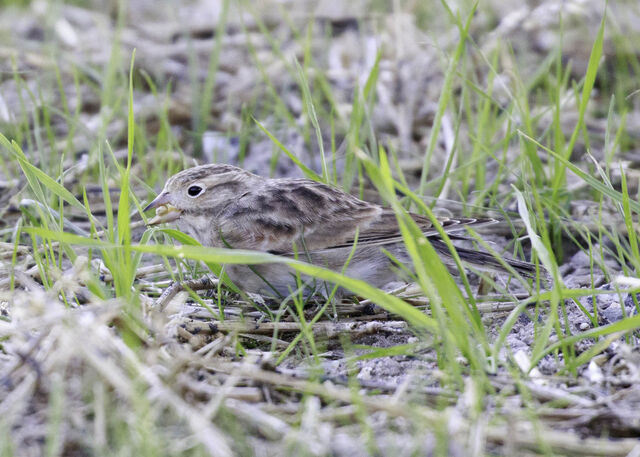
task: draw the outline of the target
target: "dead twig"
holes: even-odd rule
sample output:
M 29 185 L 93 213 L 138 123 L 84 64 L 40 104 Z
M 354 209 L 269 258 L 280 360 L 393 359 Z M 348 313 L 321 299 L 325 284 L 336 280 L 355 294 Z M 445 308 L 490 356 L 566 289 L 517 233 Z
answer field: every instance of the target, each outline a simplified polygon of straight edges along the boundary
M 203 278 L 189 280 L 181 282 L 175 282 L 165 290 L 159 298 L 155 301 L 154 307 L 161 311 L 165 308 L 168 303 L 174 298 L 177 293 L 186 290 L 191 290 L 193 291 L 213 289 L 217 287 L 217 280 L 215 281 L 207 276 L 201 277 Z
M 206 333 L 215 333 L 219 332 L 267 335 L 271 335 L 275 332 L 282 333 L 298 333 L 302 331 L 302 324 L 295 322 L 268 322 L 256 324 L 239 321 L 205 322 L 197 321 L 189 321 L 184 324 L 184 328 L 193 334 Z M 317 322 L 310 328 L 315 336 L 325 336 L 330 338 L 343 333 L 349 333 L 355 337 L 383 332 L 396 333 L 407 331 L 409 327 L 406 321 L 380 321 L 364 322 L 351 320 L 346 322 Z

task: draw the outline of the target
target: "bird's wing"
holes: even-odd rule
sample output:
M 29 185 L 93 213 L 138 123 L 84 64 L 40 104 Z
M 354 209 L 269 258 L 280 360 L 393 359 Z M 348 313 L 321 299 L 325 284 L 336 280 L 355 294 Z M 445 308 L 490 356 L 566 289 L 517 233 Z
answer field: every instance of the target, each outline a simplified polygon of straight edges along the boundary
M 363 201 L 338 189 L 306 179 L 281 179 L 279 180 L 266 180 L 226 206 L 217 218 L 222 238 L 230 247 L 269 251 L 282 253 L 291 251 L 294 244 L 299 251 L 324 249 L 338 245 L 342 245 L 353 239 L 357 228 L 363 230 L 378 219 L 383 210 L 380 206 Z
M 395 213 L 389 209 L 383 209 L 380 215 L 370 224 L 359 231 L 358 240 L 358 246 L 371 245 L 384 245 L 401 241 L 402 237 Z M 494 219 L 486 218 L 455 218 L 439 217 L 438 221 L 442 227 L 445 233 L 452 234 L 456 232 L 465 230 L 465 227 L 476 228 L 492 224 L 498 222 Z M 409 213 L 411 217 L 426 237 L 430 237 L 438 235 L 438 231 L 433 225 L 431 221 L 428 217 L 413 213 Z M 349 239 L 342 246 L 352 245 L 354 239 Z M 454 236 L 454 238 L 464 238 L 459 236 Z
M 218 217 L 220 234 L 227 245 L 235 248 L 252 249 L 282 253 L 290 253 L 294 244 L 300 253 L 305 250 L 313 251 L 351 246 L 358 229 L 358 246 L 381 245 L 399 242 L 402 238 L 394 211 L 361 200 L 338 189 L 314 181 L 303 179 L 282 179 L 264 181 L 229 204 Z M 467 226 L 476 227 L 496 222 L 492 219 L 458 218 L 441 218 L 440 222 L 447 233 L 462 230 Z M 411 216 L 426 236 L 436 235 L 437 231 L 427 217 L 411 213 Z

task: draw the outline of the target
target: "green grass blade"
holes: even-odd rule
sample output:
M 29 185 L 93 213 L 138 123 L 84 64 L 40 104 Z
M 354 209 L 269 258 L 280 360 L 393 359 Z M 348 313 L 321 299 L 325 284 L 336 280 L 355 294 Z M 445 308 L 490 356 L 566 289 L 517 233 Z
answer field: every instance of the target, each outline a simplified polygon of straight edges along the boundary
M 224 271 L 223 264 L 207 262 L 206 265 L 229 289 L 237 293 L 241 292 L 239 288 L 235 285 Z M 198 241 L 186 234 L 178 230 L 166 228 L 163 228 L 158 230 L 184 245 L 197 246 L 203 246 Z
M 442 120 L 452 95 L 454 77 L 456 74 L 456 69 L 462 57 L 466 44 L 469 29 L 477 7 L 476 2 L 467 18 L 466 25 L 458 24 L 460 35 L 459 41 L 447 68 L 444 81 L 442 85 L 441 94 L 438 102 L 438 106 L 431 130 L 427 148 L 424 158 L 418 191 L 418 195 L 424 195 L 426 187 L 428 172 L 430 168 L 432 156 L 438 141 Z
M 291 159 L 294 163 L 308 178 L 318 182 L 324 182 L 323 178 L 301 162 L 295 154 L 294 154 L 275 137 L 264 125 L 254 118 L 255 122 L 258 126 L 271 140 L 275 145 Z
M 0 132 L 0 143 L 12 153 L 17 160 L 38 200 L 45 203 L 46 199 L 39 184 L 40 182 L 44 187 L 69 204 L 85 212 L 85 206 L 70 192 L 59 183 L 37 167 L 30 163 L 27 157 L 15 141 L 11 142 L 3 135 Z
M 610 198 L 615 202 L 622 203 L 624 199 L 622 193 L 607 186 L 594 177 L 584 171 L 556 152 L 546 147 L 521 131 L 517 131 L 521 136 L 547 152 L 559 161 L 571 171 L 583 180 L 595 190 Z M 630 200 L 629 205 L 631 209 L 636 212 L 640 212 L 640 203 L 634 200 Z
M 304 71 L 304 70 L 296 59 L 295 65 L 298 72 L 299 84 L 303 94 L 303 100 L 306 112 L 315 131 L 321 157 L 322 169 L 322 182 L 330 182 L 330 177 L 325 154 L 322 132 L 316 112 L 312 96 L 309 88 L 309 84 Z
M 606 18 L 606 9 L 605 9 L 590 55 L 586 73 L 584 80 L 580 101 L 578 108 L 578 121 L 574 129 L 571 137 L 563 152 L 562 157 L 565 159 L 569 159 L 573 150 L 579 134 L 582 130 L 584 123 L 585 113 L 590 100 L 596 77 L 601 60 L 603 49 L 605 24 Z M 563 170 L 556 174 L 552 186 L 554 193 L 554 200 L 558 193 L 563 188 L 563 184 L 566 180 L 564 168 Z

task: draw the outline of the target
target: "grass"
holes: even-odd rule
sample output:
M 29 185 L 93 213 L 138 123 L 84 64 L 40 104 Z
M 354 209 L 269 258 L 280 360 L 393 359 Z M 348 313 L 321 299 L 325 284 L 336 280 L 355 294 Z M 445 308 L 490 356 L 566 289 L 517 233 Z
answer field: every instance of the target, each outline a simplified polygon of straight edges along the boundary
M 584 74 L 577 75 L 565 61 L 565 20 L 559 21 L 558 42 L 531 72 L 525 58 L 532 52 L 514 39 L 496 43 L 491 49 L 475 30 L 478 17 L 490 18 L 494 11 L 478 3 L 454 12 L 446 2 L 430 7 L 397 2 L 392 11 L 372 3 L 376 17 L 399 21 L 405 11 L 432 28 L 405 30 L 438 43 L 437 52 L 424 54 L 438 63 L 436 96 L 428 133 L 421 133 L 416 168 L 406 168 L 410 153 L 398 147 L 398 131 L 380 122 L 402 122 L 404 102 L 395 102 L 388 93 L 407 89 L 389 82 L 390 75 L 400 79 L 403 62 L 382 46 L 365 72 L 337 81 L 325 63 L 342 35 L 277 6 L 281 22 L 274 26 L 252 2 L 223 2 L 216 30 L 205 53 L 185 26 L 185 81 L 163 81 L 144 67 L 149 47 L 131 51 L 125 43 L 131 19 L 121 7 L 115 17 L 109 57 L 102 66 L 82 62 L 45 68 L 42 77 L 20 70 L 17 57 L 0 90 L 11 80 L 18 103 L 15 116 L 2 125 L 0 167 L 7 176 L 20 176 L 20 188 L 11 190 L 15 202 L 30 198 L 36 205 L 19 204 L 20 216 L 7 214 L 1 233 L 7 315 L 0 314 L 0 366 L 6 367 L 0 391 L 0 456 L 20 455 L 29 445 L 29 433 L 41 437 L 40 449 L 49 456 L 73 453 L 156 455 L 251 455 L 259 445 L 276 455 L 343 455 L 323 433 L 349 439 L 364 455 L 421 454 L 430 446 L 444 456 L 458 439 L 472 455 L 504 454 L 514 449 L 548 455 L 567 454 L 626 455 L 635 444 L 621 439 L 614 451 L 607 435 L 637 436 L 638 429 L 588 429 L 582 442 L 569 424 L 556 429 L 553 415 L 603 406 L 588 395 L 600 389 L 585 367 L 596 372 L 607 352 L 634 342 L 640 319 L 621 306 L 628 295 L 638 312 L 637 292 L 617 276 L 637 277 L 640 255 L 635 227 L 639 211 L 638 187 L 623 164 L 623 152 L 638 146 L 626 119 L 636 103 L 628 94 L 639 62 L 627 52 L 634 47 L 615 28 L 609 10 L 591 32 L 592 44 Z M 266 253 L 205 247 L 172 228 L 138 230 L 142 206 L 167 177 L 203 155 L 202 134 L 219 123 L 212 106 L 240 119 L 224 134 L 239 138 L 239 157 L 245 159 L 248 145 L 270 140 L 272 173 L 281 161 L 304 175 L 363 195 L 369 186 L 396 212 L 413 269 L 417 293 L 393 295 L 338 272 Z M 497 247 L 470 232 L 487 251 L 507 250 L 538 263 L 540 275 L 515 287 L 478 272 L 496 290 L 491 299 L 510 306 L 489 325 L 484 300 L 474 289 L 478 282 L 463 270 L 455 279 L 405 210 L 410 209 L 433 218 L 443 202 L 465 215 L 496 210 L 509 221 L 510 245 Z M 375 322 L 357 313 L 359 304 L 329 301 L 314 303 L 295 293 L 271 307 L 237 289 L 223 273 L 225 264 L 287 263 L 297 274 L 348 288 L 377 310 Z M 200 275 L 204 266 L 221 279 L 213 302 L 191 291 L 193 302 L 205 304 L 197 325 L 186 319 L 173 322 L 150 306 L 169 281 Z M 226 37 L 242 36 L 245 62 L 259 86 L 247 100 L 222 99 L 217 87 L 235 88 L 223 78 Z M 404 382 L 390 387 L 374 374 L 367 385 L 365 362 L 387 361 L 416 360 L 415 372 L 406 368 Z M 590 284 L 580 287 L 565 284 L 563 269 L 572 252 L 583 252 L 589 260 Z M 601 326 L 597 309 L 586 304 L 614 296 L 624 318 Z M 529 350 L 514 352 L 508 338 L 525 319 L 532 321 Z M 588 225 L 573 221 L 572 201 L 589 200 L 598 211 Z M 191 104 L 186 127 L 173 124 L 180 90 L 189 91 Z M 623 66 L 613 55 L 616 77 L 612 79 L 602 59 L 609 31 L 612 45 L 629 64 Z M 141 267 L 159 262 L 167 271 L 148 281 Z M 403 329 L 403 342 L 377 347 L 395 327 Z M 328 372 L 328 361 L 339 351 L 344 377 Z M 99 107 L 88 123 L 82 98 L 96 99 Z M 374 345 L 357 344 L 377 321 Z M 141 115 L 145 94 L 154 99 L 153 113 Z M 463 265 L 446 233 L 440 231 L 459 268 Z M 581 381 L 591 388 L 585 396 L 569 387 Z M 384 24 L 361 21 L 358 35 L 371 26 L 387 30 Z M 77 157 L 78 143 L 86 153 L 86 166 Z M 595 284 L 600 270 L 610 289 Z M 542 375 L 545 364 L 554 364 L 555 373 Z M 38 410 L 38 423 L 22 421 Z M 590 325 L 575 329 L 576 315 Z M 555 386 L 543 392 L 539 379 Z M 592 126 L 604 122 L 604 134 Z M 290 138 L 300 138 L 304 152 Z

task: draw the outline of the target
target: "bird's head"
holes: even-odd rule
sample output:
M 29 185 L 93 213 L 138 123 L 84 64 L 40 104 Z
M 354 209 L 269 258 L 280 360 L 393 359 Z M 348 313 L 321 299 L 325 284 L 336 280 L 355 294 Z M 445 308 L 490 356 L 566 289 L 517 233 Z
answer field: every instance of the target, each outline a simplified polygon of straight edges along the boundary
M 174 175 L 168 179 L 162 191 L 144 210 L 156 209 L 156 216 L 149 221 L 148 225 L 155 225 L 161 223 L 175 221 L 186 215 L 197 215 L 213 217 L 221 207 L 231 201 L 234 197 L 238 197 L 259 177 L 237 167 L 221 164 L 208 164 L 187 169 Z

